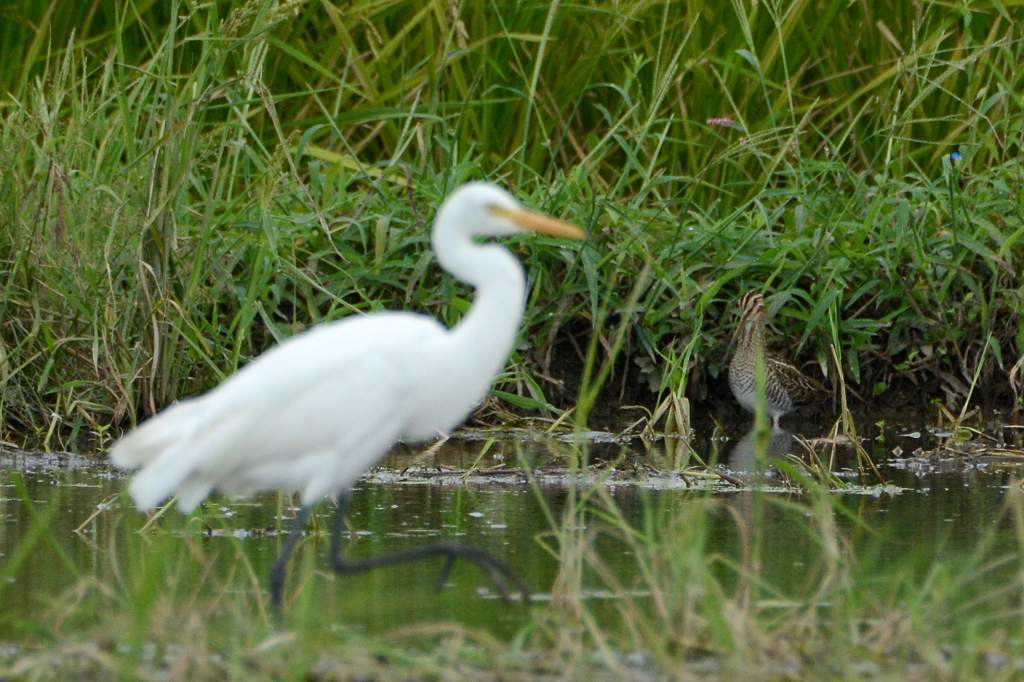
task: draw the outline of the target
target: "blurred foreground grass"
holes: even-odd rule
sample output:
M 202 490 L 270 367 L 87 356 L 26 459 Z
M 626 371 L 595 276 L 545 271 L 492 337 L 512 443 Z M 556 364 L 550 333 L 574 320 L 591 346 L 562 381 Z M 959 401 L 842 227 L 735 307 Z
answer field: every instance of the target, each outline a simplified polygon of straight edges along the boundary
M 0 677 L 15 679 L 319 679 L 358 680 L 433 679 L 795 679 L 1018 680 L 1024 661 L 1022 629 L 1024 502 L 1019 485 L 1012 485 L 1001 504 L 992 489 L 967 492 L 948 504 L 914 489 L 838 494 L 787 466 L 791 482 L 785 495 L 747 488 L 716 496 L 693 491 L 611 491 L 604 484 L 572 486 L 556 495 L 534 489 L 538 500 L 559 501 L 529 521 L 551 526 L 533 538 L 521 529 L 489 533 L 501 556 L 519 563 L 540 599 L 529 606 L 509 604 L 494 624 L 481 624 L 481 613 L 494 614 L 496 604 L 476 591 L 487 583 L 481 572 L 460 564 L 443 594 L 429 591 L 440 564 L 428 562 L 358 577 L 335 577 L 324 571 L 326 504 L 294 558 L 284 617 L 273 619 L 266 594 L 266 573 L 277 540 L 249 535 L 268 514 L 255 508 L 231 516 L 214 505 L 187 518 L 172 512 L 150 522 L 135 512 L 125 496 L 97 510 L 68 504 L 69 486 L 52 488 L 49 498 L 29 495 L 19 473 L 8 476 L 4 487 L 29 510 L 26 525 L 0 565 L 0 599 L 16 606 L 0 613 Z M 354 526 L 368 535 L 349 541 L 357 554 L 383 542 L 414 543 L 418 540 L 389 526 L 379 502 L 397 499 L 382 485 L 357 495 L 361 515 Z M 44 558 L 58 563 L 64 572 L 57 585 L 31 578 L 31 564 Z M 82 533 L 63 533 L 69 508 L 87 515 Z M 488 490 L 498 508 L 522 508 L 521 496 Z M 938 509 L 963 511 L 956 537 L 947 519 L 926 517 Z M 366 612 L 392 613 L 395 622 L 366 630 Z M 920 516 L 894 513 L 919 505 Z M 402 513 L 424 512 L 406 503 Z

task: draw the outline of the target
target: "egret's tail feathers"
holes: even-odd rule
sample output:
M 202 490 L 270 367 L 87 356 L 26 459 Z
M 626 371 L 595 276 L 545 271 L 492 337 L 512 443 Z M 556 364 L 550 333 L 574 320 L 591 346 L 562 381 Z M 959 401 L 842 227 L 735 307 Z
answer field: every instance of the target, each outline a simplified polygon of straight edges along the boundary
M 199 401 L 178 406 L 158 416 L 116 445 L 110 454 L 119 465 L 131 462 L 143 465 L 129 483 L 129 492 L 138 507 L 143 510 L 153 508 L 172 495 L 177 495 L 177 508 L 184 513 L 191 512 L 232 470 L 232 457 L 223 457 L 239 439 L 247 423 L 246 415 L 211 412 Z
M 180 402 L 148 420 L 114 444 L 109 453 L 112 462 L 119 467 L 128 468 L 140 467 L 156 459 L 165 451 L 181 441 L 193 432 L 201 414 L 197 401 L 188 400 Z
M 176 492 L 192 475 L 197 465 L 195 439 L 204 424 L 204 410 L 200 399 L 180 402 L 144 423 L 115 443 L 109 452 L 112 462 L 121 467 L 142 469 L 133 477 L 128 491 L 138 507 L 143 510 L 155 507 Z M 192 490 L 188 498 L 189 505 L 178 504 L 182 511 L 191 511 L 211 488 L 206 487 L 204 494 L 198 497 L 198 490 Z
M 129 492 L 140 511 L 154 508 L 177 491 L 193 472 L 195 462 L 180 448 L 173 448 L 163 451 L 159 458 L 146 466 L 133 477 L 129 485 Z M 190 511 L 200 500 L 194 501 L 188 510 L 179 499 L 179 509 L 184 512 Z

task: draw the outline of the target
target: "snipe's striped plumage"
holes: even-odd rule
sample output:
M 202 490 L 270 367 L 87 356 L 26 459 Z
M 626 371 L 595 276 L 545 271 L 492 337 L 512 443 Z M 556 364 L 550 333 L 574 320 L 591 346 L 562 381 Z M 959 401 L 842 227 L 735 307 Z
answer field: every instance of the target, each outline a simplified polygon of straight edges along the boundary
M 764 297 L 760 293 L 750 292 L 743 297 L 740 304 L 741 317 L 736 332 L 736 350 L 729 367 L 729 384 L 735 399 L 748 411 L 755 412 L 757 407 L 757 370 L 758 356 L 763 358 L 765 378 L 764 387 L 767 414 L 771 417 L 774 426 L 778 427 L 779 419 L 800 404 L 809 402 L 824 395 L 828 391 L 819 383 L 803 375 L 798 369 L 766 354 Z

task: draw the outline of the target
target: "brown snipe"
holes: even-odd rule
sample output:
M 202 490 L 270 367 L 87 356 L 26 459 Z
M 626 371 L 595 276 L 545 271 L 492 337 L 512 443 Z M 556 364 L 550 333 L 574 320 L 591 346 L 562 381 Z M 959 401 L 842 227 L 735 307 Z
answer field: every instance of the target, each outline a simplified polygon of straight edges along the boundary
M 748 411 L 755 412 L 757 404 L 757 386 L 756 369 L 759 356 L 763 358 L 765 377 L 765 407 L 774 427 L 778 427 L 780 417 L 793 410 L 797 405 L 823 397 L 827 391 L 820 383 L 803 375 L 798 369 L 766 354 L 764 297 L 760 293 L 749 292 L 742 299 L 740 305 L 740 321 L 735 334 L 737 346 L 729 367 L 729 384 L 735 398 Z

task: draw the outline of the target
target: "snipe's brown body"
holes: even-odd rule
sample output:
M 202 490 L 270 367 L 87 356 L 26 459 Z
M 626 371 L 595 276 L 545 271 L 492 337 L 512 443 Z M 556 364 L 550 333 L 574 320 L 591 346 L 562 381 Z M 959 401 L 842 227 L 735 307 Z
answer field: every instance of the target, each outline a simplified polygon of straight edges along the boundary
M 765 337 L 765 311 L 763 295 L 750 291 L 740 302 L 741 317 L 736 333 L 737 346 L 729 367 L 729 384 L 735 398 L 748 411 L 755 412 L 757 407 L 757 371 L 758 357 L 763 358 L 764 370 L 766 411 L 771 418 L 773 425 L 777 427 L 780 417 L 791 411 L 798 405 L 824 396 L 828 392 L 821 384 L 803 375 L 798 369 L 767 355 Z

